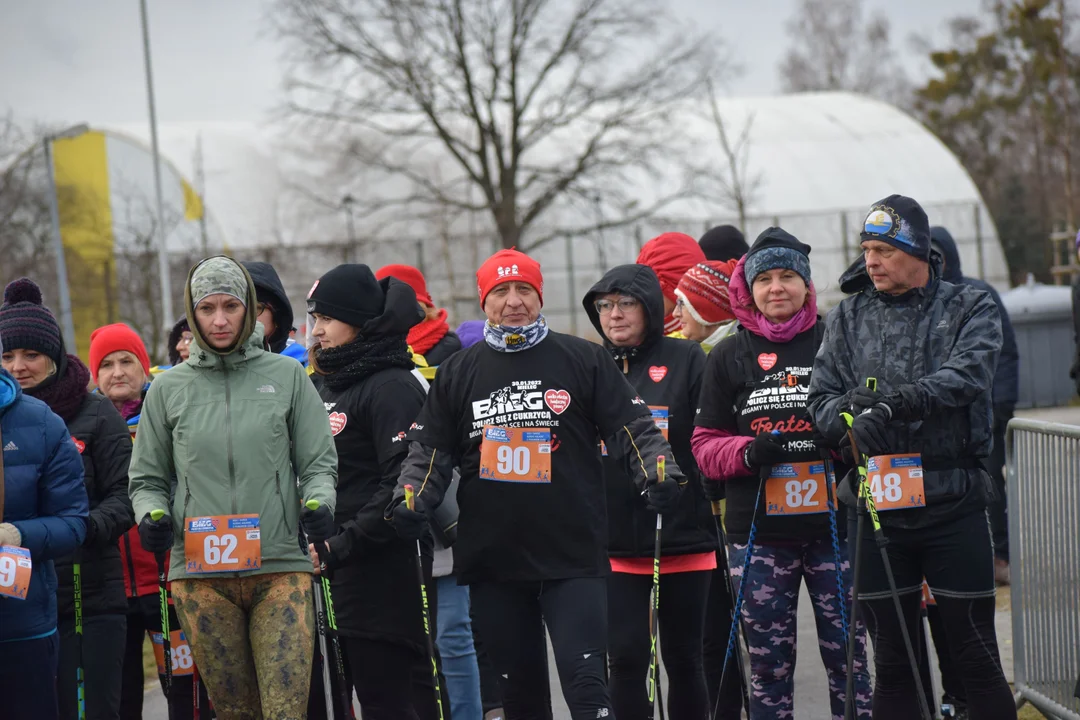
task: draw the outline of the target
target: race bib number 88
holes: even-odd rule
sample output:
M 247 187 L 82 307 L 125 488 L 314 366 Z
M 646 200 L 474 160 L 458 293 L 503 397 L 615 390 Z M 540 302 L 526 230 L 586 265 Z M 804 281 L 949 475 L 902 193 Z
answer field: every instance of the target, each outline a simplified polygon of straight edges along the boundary
M 215 516 L 189 518 L 185 520 L 185 548 L 186 572 L 192 574 L 245 571 L 257 569 L 261 566 L 261 540 L 258 514 Z
M 172 676 L 192 675 L 194 670 L 194 663 L 190 649 L 183 631 L 178 628 L 170 632 L 170 657 Z M 151 638 L 159 675 L 165 675 L 165 659 L 162 632 L 151 633 Z
M 505 482 L 534 483 L 551 483 L 551 434 L 548 428 L 507 428 L 495 426 L 485 426 L 482 437 L 479 477 L 483 479 Z

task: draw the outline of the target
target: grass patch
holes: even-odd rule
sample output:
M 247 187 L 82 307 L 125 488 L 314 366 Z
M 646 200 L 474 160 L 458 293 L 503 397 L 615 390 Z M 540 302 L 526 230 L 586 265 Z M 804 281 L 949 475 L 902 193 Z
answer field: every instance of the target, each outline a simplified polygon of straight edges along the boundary
M 1028 704 L 1018 711 L 1019 720 L 1046 720 L 1044 715 L 1039 712 L 1036 708 L 1029 704 Z

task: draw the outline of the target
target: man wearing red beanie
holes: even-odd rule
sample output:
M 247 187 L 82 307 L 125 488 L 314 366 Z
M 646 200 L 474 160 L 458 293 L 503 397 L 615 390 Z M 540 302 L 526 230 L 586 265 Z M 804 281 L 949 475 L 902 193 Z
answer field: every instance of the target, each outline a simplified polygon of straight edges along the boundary
M 663 513 L 673 509 L 685 479 L 647 408 L 600 345 L 549 330 L 541 313 L 543 280 L 539 263 L 517 250 L 503 250 L 490 257 L 477 271 L 477 290 L 486 317 L 484 341 L 452 356 L 435 377 L 424 407 L 407 437 L 410 447 L 387 515 L 399 535 L 413 540 L 428 532 L 428 516 L 442 501 L 457 461 L 460 465 L 458 538 L 454 550 L 459 583 L 469 584 L 476 630 L 501 678 L 506 715 L 521 720 L 539 720 L 550 712 L 543 624 L 549 629 L 560 677 L 575 679 L 563 686 L 573 718 L 612 717 L 606 681 L 607 611 L 606 492 L 597 437 L 620 458 L 647 506 Z M 657 455 L 666 456 L 668 485 L 658 490 Z M 406 484 L 416 489 L 414 509 L 403 503 Z
M 651 267 L 658 276 L 665 302 L 665 333 L 671 334 L 679 331 L 680 323 L 672 315 L 676 302 L 675 290 L 685 273 L 696 264 L 707 261 L 705 255 L 698 243 L 691 237 L 683 233 L 667 232 L 649 240 L 642 248 L 635 263 Z
M 380 268 L 375 274 L 376 279 L 380 281 L 387 277 L 393 277 L 407 284 L 414 290 L 418 302 L 425 314 L 425 319 L 410 329 L 407 337 L 407 341 L 413 352 L 423 356 L 429 367 L 436 367 L 463 347 L 460 340 L 455 333 L 451 331 L 448 322 L 448 313 L 446 309 L 436 307 L 427 288 L 425 279 L 421 271 L 411 265 L 393 264 Z

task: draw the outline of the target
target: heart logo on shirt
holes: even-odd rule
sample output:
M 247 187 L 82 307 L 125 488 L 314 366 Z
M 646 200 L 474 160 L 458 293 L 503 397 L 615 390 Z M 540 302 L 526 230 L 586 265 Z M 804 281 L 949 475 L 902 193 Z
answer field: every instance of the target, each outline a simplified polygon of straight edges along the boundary
M 777 361 L 777 357 L 776 353 L 760 353 L 757 359 L 759 365 L 763 370 L 768 371 L 774 367 Z
M 347 423 L 347 417 L 345 413 L 337 412 L 333 412 L 329 414 L 329 422 L 333 437 L 341 432 L 345 427 Z
M 547 390 L 544 395 L 545 404 L 556 414 L 561 415 L 569 406 L 571 402 L 571 395 L 565 390 Z
M 72 439 L 79 453 L 83 454 L 86 447 L 85 443 L 72 436 Z
M 654 383 L 658 383 L 662 381 L 668 372 L 668 368 L 665 366 L 651 366 L 648 371 L 650 377 Z

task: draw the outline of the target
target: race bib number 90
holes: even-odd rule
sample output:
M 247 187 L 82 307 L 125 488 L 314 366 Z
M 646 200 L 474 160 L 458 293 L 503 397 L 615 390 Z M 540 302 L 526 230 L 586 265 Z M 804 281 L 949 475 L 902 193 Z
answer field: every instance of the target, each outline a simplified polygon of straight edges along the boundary
M 0 548 L 0 596 L 22 600 L 26 599 L 32 571 L 32 564 L 29 549 L 15 546 L 3 545 Z
M 193 574 L 245 571 L 259 569 L 261 562 L 261 542 L 258 514 L 241 515 L 211 516 L 185 519 L 185 547 L 186 573 Z
M 505 482 L 534 483 L 551 483 L 551 434 L 548 428 L 507 428 L 495 426 L 485 426 L 482 438 L 479 477 L 483 479 Z
M 766 485 L 766 509 L 768 515 L 795 515 L 824 513 L 828 511 L 828 490 L 826 482 L 835 483 L 834 477 L 827 477 L 825 466 L 822 461 L 795 463 L 782 463 L 772 466 Z
M 920 454 L 901 454 L 897 455 L 876 456 L 869 458 L 867 469 L 867 483 L 878 512 L 902 509 L 907 509 L 925 506 L 923 470 Z
M 194 670 L 194 664 L 190 648 L 183 630 L 175 629 L 170 632 L 170 651 L 172 676 L 179 676 L 192 675 Z M 151 638 L 159 675 L 165 675 L 165 661 L 162 632 L 151 633 Z

